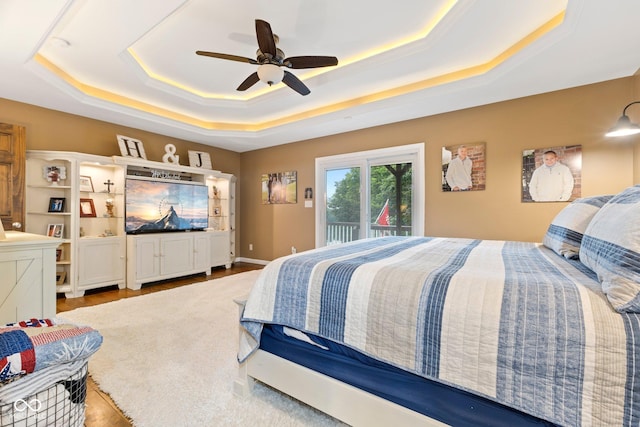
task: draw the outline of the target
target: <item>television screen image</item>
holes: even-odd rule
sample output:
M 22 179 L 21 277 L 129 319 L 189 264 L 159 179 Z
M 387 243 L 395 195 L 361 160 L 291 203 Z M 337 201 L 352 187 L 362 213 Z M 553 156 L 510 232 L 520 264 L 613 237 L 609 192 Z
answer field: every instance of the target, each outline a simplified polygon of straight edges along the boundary
M 128 178 L 125 185 L 125 208 L 126 214 L 125 229 L 128 234 L 202 230 L 208 227 L 208 189 L 205 185 L 186 182 L 173 182 Z

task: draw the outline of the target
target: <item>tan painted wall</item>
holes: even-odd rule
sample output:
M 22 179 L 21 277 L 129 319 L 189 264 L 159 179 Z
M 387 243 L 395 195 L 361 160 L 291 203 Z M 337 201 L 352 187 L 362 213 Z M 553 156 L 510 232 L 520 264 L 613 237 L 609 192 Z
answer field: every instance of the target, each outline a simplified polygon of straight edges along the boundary
M 304 208 L 303 195 L 304 187 L 315 187 L 314 162 L 317 157 L 420 142 L 425 142 L 426 217 L 424 234 L 436 236 L 455 236 L 488 239 L 541 241 L 550 221 L 567 203 L 520 203 L 520 182 L 523 149 L 580 144 L 583 149 L 583 165 L 582 172 L 583 196 L 613 193 L 640 181 L 637 163 L 639 138 L 628 141 L 606 139 L 603 135 L 616 121 L 625 105 L 639 96 L 640 76 L 535 96 L 393 124 L 255 151 L 242 154 L 239 184 L 242 189 L 241 203 L 243 216 L 239 249 L 241 256 L 254 259 L 269 260 L 289 253 L 292 245 L 299 251 L 314 248 L 314 209 Z M 487 190 L 465 193 L 442 193 L 440 186 L 441 146 L 486 141 L 487 159 Z M 289 170 L 298 171 L 298 203 L 294 205 L 262 205 L 260 194 L 261 174 Z M 633 121 L 640 121 L 640 105 L 637 111 L 627 111 Z M 249 251 L 249 244 L 253 244 L 253 251 Z
M 240 176 L 240 153 L 229 151 L 127 127 L 48 109 L 0 98 L 0 122 L 26 126 L 26 142 L 27 150 L 51 150 L 81 152 L 106 156 L 121 155 L 116 136 L 120 134 L 142 140 L 147 159 L 161 162 L 165 145 L 170 143 L 176 146 L 176 154 L 180 156 L 179 162 L 184 165 L 188 165 L 188 150 L 209 152 L 214 169 Z M 241 215 L 239 211 L 236 220 L 241 222 Z
M 214 168 L 238 176 L 237 211 L 238 256 L 266 261 L 289 253 L 292 245 L 300 251 L 314 248 L 314 209 L 303 208 L 304 187 L 315 187 L 314 162 L 317 157 L 420 142 L 425 142 L 426 151 L 426 209 L 425 234 L 437 236 L 460 236 L 477 238 L 540 241 L 550 221 L 566 203 L 524 204 L 520 202 L 520 171 L 522 149 L 581 144 L 583 148 L 583 195 L 613 193 L 640 181 L 640 137 L 626 141 L 604 139 L 603 134 L 616 120 L 627 103 L 640 98 L 640 76 L 623 79 L 372 128 L 240 154 L 118 125 L 85 118 L 0 98 L 0 122 L 13 123 L 27 127 L 27 149 L 77 151 L 103 155 L 120 155 L 115 134 L 122 134 L 142 140 L 149 160 L 161 161 L 166 143 L 174 144 L 183 164 L 188 164 L 188 149 L 210 152 Z M 440 189 L 440 147 L 484 141 L 487 151 L 487 190 L 468 193 L 443 193 Z M 261 174 L 289 170 L 298 171 L 298 203 L 294 205 L 262 205 L 260 192 Z M 640 104 L 627 111 L 633 121 L 640 122 Z M 250 243 L 255 247 L 253 251 L 247 250 Z

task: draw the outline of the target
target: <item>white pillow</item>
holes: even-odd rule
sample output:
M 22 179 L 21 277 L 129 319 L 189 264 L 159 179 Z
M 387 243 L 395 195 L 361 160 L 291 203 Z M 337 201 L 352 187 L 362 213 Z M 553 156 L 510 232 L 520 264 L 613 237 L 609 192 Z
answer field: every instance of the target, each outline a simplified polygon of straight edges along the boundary
M 577 199 L 560 211 L 552 221 L 543 239 L 543 244 L 557 253 L 568 258 L 578 258 L 579 251 L 584 232 L 594 216 L 614 195 L 603 195 L 581 198 Z
M 640 313 L 640 184 L 626 189 L 614 197 L 597 212 L 585 231 L 579 254 L 580 261 L 591 269 L 597 274 L 603 289 L 614 309 L 620 312 L 631 312 Z

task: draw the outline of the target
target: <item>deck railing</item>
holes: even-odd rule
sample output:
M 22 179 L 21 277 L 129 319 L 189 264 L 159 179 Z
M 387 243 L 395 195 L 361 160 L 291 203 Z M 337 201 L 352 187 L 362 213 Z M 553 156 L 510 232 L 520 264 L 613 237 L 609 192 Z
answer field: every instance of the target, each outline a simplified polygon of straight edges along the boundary
M 326 239 L 327 245 L 350 242 L 360 239 L 360 224 L 352 222 L 333 222 L 327 224 L 327 230 Z M 411 226 L 402 226 L 398 228 L 394 225 L 389 226 L 379 225 L 371 225 L 370 228 L 369 237 L 396 236 L 411 236 Z

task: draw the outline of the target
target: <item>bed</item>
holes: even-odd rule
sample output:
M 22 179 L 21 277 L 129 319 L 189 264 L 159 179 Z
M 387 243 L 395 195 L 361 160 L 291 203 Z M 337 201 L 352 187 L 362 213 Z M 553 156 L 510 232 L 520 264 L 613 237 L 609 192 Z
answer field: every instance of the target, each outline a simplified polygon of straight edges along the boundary
M 541 243 L 430 237 L 382 237 L 320 248 L 274 260 L 264 268 L 242 308 L 239 356 L 242 376 L 236 385 L 239 392 L 255 378 L 352 425 L 546 425 L 583 426 L 640 425 L 640 186 L 633 186 L 616 195 L 582 198 L 566 206 L 553 221 Z

